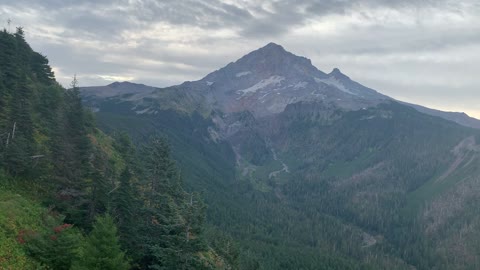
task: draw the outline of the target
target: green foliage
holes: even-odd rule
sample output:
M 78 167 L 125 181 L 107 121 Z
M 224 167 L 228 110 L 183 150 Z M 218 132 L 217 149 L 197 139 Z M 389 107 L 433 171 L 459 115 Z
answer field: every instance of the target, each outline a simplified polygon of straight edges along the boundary
M 43 228 L 37 232 L 22 231 L 23 236 L 26 246 L 26 248 L 30 256 L 48 269 L 63 269 L 67 270 L 71 268 L 73 261 L 78 257 L 77 250 L 79 245 L 83 239 L 79 231 L 74 228 L 72 224 L 63 223 L 59 222 L 60 219 L 55 219 L 50 216 L 48 216 Z
M 128 247 L 132 250 L 132 248 L 136 243 L 136 234 L 135 230 L 136 228 L 135 223 L 139 221 L 135 220 L 136 215 L 136 210 L 141 203 L 134 197 L 137 193 L 132 186 L 132 175 L 127 167 L 125 168 L 120 177 L 120 178 L 117 190 L 113 193 L 113 201 L 112 203 L 113 207 L 112 211 L 116 218 L 116 223 L 120 230 L 120 238 L 123 246 Z
M 124 253 L 121 249 L 118 236 L 117 235 L 117 229 L 112 218 L 108 215 L 103 216 L 97 216 L 92 230 L 86 239 L 85 243 L 81 246 L 79 254 L 80 254 L 78 261 L 73 265 L 72 269 L 81 269 L 116 270 L 129 269 L 129 265 Z
M 2 185 L 0 189 L 0 269 L 35 269 L 40 266 L 28 256 L 23 244 L 19 240 L 19 234 L 23 231 L 38 231 L 41 227 L 40 220 L 44 210 L 37 204 L 16 193 Z M 0 173 L 0 185 L 6 181 L 5 176 Z
M 219 257 L 209 258 L 201 254 L 215 254 L 206 244 L 203 237 L 204 215 L 205 206 L 198 194 L 184 192 L 182 178 L 171 157 L 169 148 L 164 140 L 153 140 L 152 145 L 146 147 L 146 161 L 140 162 L 134 146 L 126 135 L 122 134 L 115 140 L 96 129 L 93 114 L 83 108 L 77 80 L 74 78 L 70 89 L 64 89 L 56 82 L 46 57 L 34 52 L 25 41 L 23 31 L 20 27 L 14 35 L 4 30 L 0 34 L 0 269 L 70 269 L 74 262 L 74 269 L 146 269 L 150 268 L 177 269 L 211 269 Z M 35 202 L 18 195 L 13 195 L 3 190 L 21 191 Z M 125 253 L 132 258 L 132 267 L 127 262 Z M 41 208 L 41 204 L 48 206 L 48 210 Z M 86 238 L 81 236 L 88 233 Z
M 239 265 L 240 253 L 240 249 L 237 242 L 229 235 L 222 231 L 214 228 L 209 228 L 205 233 L 209 246 L 213 248 L 220 256 L 222 258 L 226 261 L 226 265 L 231 269 L 238 269 Z M 255 269 L 255 267 L 243 267 L 243 269 Z
M 39 182 L 45 182 L 42 187 L 52 191 L 50 201 L 67 214 L 67 220 L 78 222 L 85 220 L 87 206 L 85 202 L 88 176 L 91 170 L 88 160 L 91 154 L 90 144 L 86 129 L 90 125 L 86 119 L 79 94 L 78 87 L 66 91 L 56 83 L 46 57 L 34 52 L 25 41 L 23 31 L 20 27 L 14 35 L 4 31 L 0 32 L 0 45 L 3 49 L 0 52 L 1 63 L 0 68 L 0 93 L 2 100 L 0 131 L 0 164 L 8 174 L 24 179 L 34 179 Z

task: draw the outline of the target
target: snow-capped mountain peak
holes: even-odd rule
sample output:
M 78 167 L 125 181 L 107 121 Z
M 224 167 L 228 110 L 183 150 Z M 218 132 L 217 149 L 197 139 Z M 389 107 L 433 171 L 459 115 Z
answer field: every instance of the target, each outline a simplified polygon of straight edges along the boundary
M 200 81 L 191 83 L 194 89 L 197 84 L 199 89 L 203 89 L 211 102 L 219 106 L 222 111 L 229 112 L 248 110 L 259 116 L 267 115 L 283 111 L 288 104 L 301 101 L 310 102 L 318 100 L 329 102 L 348 109 L 353 109 L 368 106 L 387 98 L 372 90 L 355 84 L 336 67 L 329 75 L 317 69 L 312 63 L 310 59 L 288 52 L 280 45 L 271 42 L 265 46 L 249 53 L 237 60 L 220 69 L 209 74 Z

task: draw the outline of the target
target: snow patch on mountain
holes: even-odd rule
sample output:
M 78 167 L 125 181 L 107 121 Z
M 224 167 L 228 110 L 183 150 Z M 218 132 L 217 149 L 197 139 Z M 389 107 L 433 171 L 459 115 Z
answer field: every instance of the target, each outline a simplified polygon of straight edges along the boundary
M 278 113 L 283 111 L 287 105 L 295 102 L 299 99 L 295 97 L 289 97 L 279 96 L 275 98 L 275 102 L 272 103 L 267 107 L 268 111 L 276 113 Z M 276 93 L 279 94 L 281 93 Z
M 149 112 L 150 110 L 150 108 L 146 108 L 142 110 L 135 111 L 136 114 L 144 114 Z
M 259 100 L 261 100 L 265 98 L 266 96 L 270 94 L 270 92 L 267 92 L 267 93 L 260 97 Z M 262 103 L 264 102 L 263 100 Z
M 243 71 L 245 72 L 240 72 L 235 75 L 237 78 L 244 76 L 246 76 L 252 73 L 250 72 L 252 71 Z
M 242 95 L 242 96 L 249 93 L 254 93 L 261 89 L 262 89 L 270 85 L 279 85 L 284 79 L 285 81 L 285 77 L 274 75 L 266 79 L 262 80 L 254 85 L 248 88 L 240 90 L 237 90 L 237 93 Z
M 356 96 L 358 96 L 357 94 L 352 92 L 348 89 L 336 78 L 332 76 L 326 79 L 314 78 L 317 83 L 324 83 L 328 85 L 332 86 L 346 93 Z
M 299 82 L 294 85 L 293 86 L 294 90 L 296 90 L 304 88 L 308 85 L 308 82 Z
M 211 139 L 216 143 L 221 139 L 221 136 L 217 133 L 213 127 L 208 127 L 207 130 L 209 134 Z

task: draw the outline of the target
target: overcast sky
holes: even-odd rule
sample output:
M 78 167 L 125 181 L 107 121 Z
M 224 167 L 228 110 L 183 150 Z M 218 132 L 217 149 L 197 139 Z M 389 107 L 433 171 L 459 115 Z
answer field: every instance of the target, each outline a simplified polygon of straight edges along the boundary
M 463 111 L 480 119 L 480 0 L 365 0 L 361 1 L 335 0 L 308 1 L 304 0 L 267 1 L 245 0 L 86 0 L 0 0 L 0 25 L 8 29 L 7 19 L 11 19 L 11 31 L 17 26 L 22 26 L 33 49 L 47 56 L 59 81 L 66 86 L 76 73 L 81 86 L 104 85 L 116 81 L 131 81 L 161 87 L 201 78 L 207 74 L 272 41 L 281 45 L 287 50 L 311 59 L 316 67 L 327 73 L 336 67 L 356 81 L 398 99 L 445 110 Z

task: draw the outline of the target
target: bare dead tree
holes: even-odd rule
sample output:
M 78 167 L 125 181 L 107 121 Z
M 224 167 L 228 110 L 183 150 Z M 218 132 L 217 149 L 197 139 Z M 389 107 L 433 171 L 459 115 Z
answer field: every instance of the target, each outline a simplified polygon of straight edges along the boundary
M 36 166 L 38 163 L 39 159 L 44 157 L 46 155 L 36 155 L 29 157 L 32 159 L 33 163 L 32 167 L 36 167 Z
M 12 133 L 12 141 L 14 139 L 16 128 L 16 123 L 15 121 L 13 126 Z
M 113 192 L 119 188 L 119 186 L 116 187 L 107 193 L 107 195 L 109 195 Z

